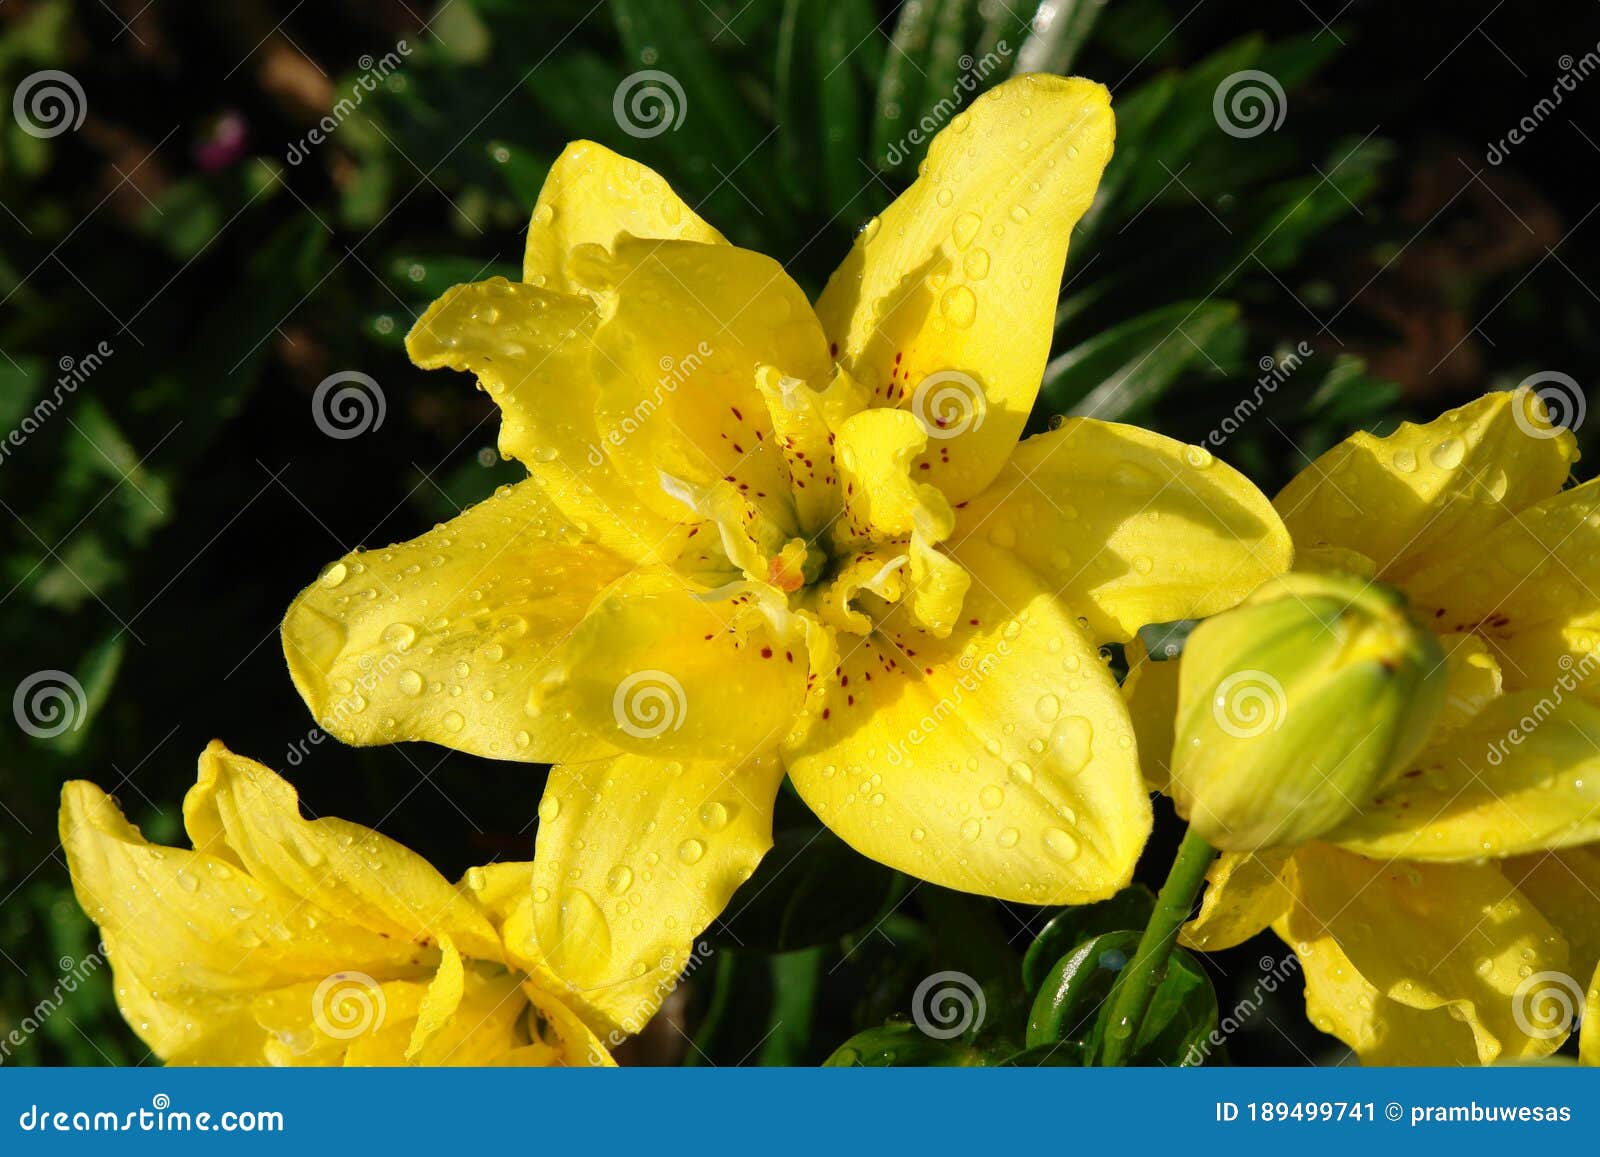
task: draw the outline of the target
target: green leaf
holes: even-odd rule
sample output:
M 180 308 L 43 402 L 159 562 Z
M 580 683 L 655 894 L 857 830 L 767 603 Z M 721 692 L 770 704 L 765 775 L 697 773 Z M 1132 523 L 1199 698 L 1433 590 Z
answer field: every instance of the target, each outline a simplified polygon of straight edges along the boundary
M 850 1038 L 823 1062 L 825 1067 L 965 1067 L 986 1065 L 987 1057 L 980 1051 L 952 1040 L 940 1040 L 929 1037 L 914 1025 L 905 1023 L 892 1023 L 866 1030 Z
M 500 276 L 512 281 L 519 281 L 522 273 L 517 267 L 504 263 L 488 263 L 472 258 L 405 256 L 390 258 L 387 264 L 387 272 L 392 283 L 415 296 L 431 301 L 455 285 Z
M 550 161 L 536 156 L 518 146 L 502 141 L 491 141 L 487 147 L 487 154 L 502 176 L 513 199 L 520 205 L 530 209 L 536 201 L 550 166 Z
M 1051 360 L 1045 370 L 1039 398 L 1047 413 L 1069 412 L 1106 420 L 1125 420 L 1148 409 L 1193 363 L 1207 364 L 1210 347 L 1238 322 L 1239 306 L 1229 301 L 1180 302 L 1147 312 L 1101 332 Z
M 921 105 L 925 58 L 940 0 L 906 0 L 901 6 L 879 81 L 876 100 L 877 113 L 872 137 L 874 162 L 883 171 L 905 171 L 913 160 L 908 151 L 906 135 L 914 123 L 916 111 Z
M 760 1064 L 764 1066 L 791 1066 L 804 1063 L 810 1042 L 814 1010 L 823 977 L 823 949 L 814 948 L 772 957 L 769 962 L 773 992 L 768 1034 L 761 1048 Z
M 1022 966 L 1023 985 L 1029 993 L 1036 992 L 1055 963 L 1073 947 L 1105 932 L 1142 929 L 1148 921 L 1155 904 L 1155 895 L 1143 884 L 1133 884 L 1109 899 L 1088 905 L 1062 908 L 1051 917 L 1025 953 Z
M 713 942 L 776 953 L 830 943 L 871 924 L 898 898 L 904 881 L 897 873 L 865 859 L 824 828 L 790 828 L 777 832 L 773 846 L 754 873 L 733 896 L 710 936 Z
M 1031 1049 L 1062 1041 L 1077 1042 L 1097 1054 L 1107 1031 L 1105 1022 L 1110 1003 L 1108 998 L 1120 972 L 1137 951 L 1142 932 L 1124 931 L 1098 934 L 1061 958 L 1046 976 L 1030 1012 L 1025 1044 Z M 1182 949 L 1175 949 L 1152 999 L 1129 1061 L 1136 1064 L 1192 1065 L 1202 1063 L 1207 1054 L 1205 1043 L 1217 1026 L 1216 998 L 1208 976 L 1193 955 Z
M 1016 72 L 1045 72 L 1067 75 L 1106 5 L 1106 0 L 1060 0 L 1050 7 L 1048 20 L 1036 22 L 1017 54 Z
M 1093 1064 L 1093 1057 L 1088 1047 L 1077 1041 L 1059 1041 L 1025 1049 L 1009 1056 L 998 1063 L 1005 1067 L 1087 1067 Z

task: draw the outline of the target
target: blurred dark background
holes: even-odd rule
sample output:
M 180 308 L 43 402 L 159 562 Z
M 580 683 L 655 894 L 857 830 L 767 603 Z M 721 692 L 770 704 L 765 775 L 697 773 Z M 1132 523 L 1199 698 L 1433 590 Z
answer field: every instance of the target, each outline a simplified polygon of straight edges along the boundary
M 179 806 L 201 747 L 213 736 L 287 774 L 311 811 L 376 824 L 455 875 L 472 863 L 529 856 L 543 768 L 478 760 L 426 746 L 361 751 L 306 742 L 313 723 L 287 680 L 275 626 L 292 595 L 345 549 L 410 537 L 520 474 L 494 453 L 497 417 L 465 377 L 412 370 L 400 342 L 416 313 L 448 284 L 518 269 L 527 216 L 547 166 L 567 139 L 591 137 L 653 165 L 730 240 L 774 254 L 815 293 L 859 227 L 911 179 L 921 148 L 894 148 L 918 114 L 1024 67 L 1084 74 L 1113 86 L 1119 149 L 1101 200 L 1077 235 L 1037 423 L 1079 408 L 1210 444 L 1269 492 L 1350 430 L 1429 416 L 1540 371 L 1593 381 L 1600 305 L 1592 279 L 1600 124 L 1600 23 L 1591 0 L 1425 5 L 1368 2 L 916 0 L 714 0 L 522 3 L 504 0 L 183 3 L 178 0 L 8 0 L 0 6 L 0 84 L 12 95 L 47 69 L 72 78 L 66 129 L 27 132 L 15 99 L 0 128 L 0 428 L 17 432 L 45 397 L 61 404 L 0 459 L 0 693 L 43 671 L 66 672 L 83 691 L 60 734 L 36 736 L 0 717 L 0 1040 L 22 1025 L 95 939 L 72 899 L 54 828 L 61 782 L 86 777 L 113 791 L 152 840 L 180 841 Z M 911 986 L 983 929 L 1000 953 L 1024 949 L 1042 914 L 931 896 L 833 849 L 780 896 L 822 912 L 824 943 L 783 953 L 747 911 L 722 935 L 726 950 L 667 1009 L 680 1031 L 648 1033 L 630 1059 L 674 1063 L 815 1063 L 858 1028 L 905 1010 Z M 146 1054 L 117 1016 L 103 970 L 3 1054 L 3 1063 L 131 1063 Z M 1234 1063 L 1341 1063 L 1344 1050 L 1306 1024 L 1293 981 L 1228 1041 Z M 314 420 L 312 393 L 331 374 L 366 373 L 386 399 L 384 422 L 351 438 L 328 437 Z M 667 72 L 682 86 L 683 121 L 650 138 L 627 133 L 612 111 L 619 84 L 643 68 Z M 1257 133 L 1224 131 L 1213 107 L 1219 84 L 1248 69 L 1277 81 L 1282 122 Z M 1248 994 L 1283 947 L 1269 936 L 1210 962 L 1223 1011 Z M 1171 856 L 1174 825 L 1166 814 L 1144 865 L 1154 884 Z M 841 900 L 870 875 L 883 911 Z M 779 824 L 796 839 L 813 820 L 786 804 Z M 326 141 L 306 144 L 309 131 L 349 98 Z M 1539 118 L 1522 144 L 1503 139 L 1527 116 Z M 1535 114 L 1567 75 L 1560 105 Z M 1245 398 L 1262 404 L 1229 425 Z M 1578 429 L 1592 453 L 1597 422 Z

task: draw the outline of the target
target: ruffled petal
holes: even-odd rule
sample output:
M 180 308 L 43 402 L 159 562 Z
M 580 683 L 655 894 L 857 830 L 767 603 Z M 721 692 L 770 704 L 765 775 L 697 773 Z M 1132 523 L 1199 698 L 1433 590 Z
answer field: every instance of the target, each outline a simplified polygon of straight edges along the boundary
M 1364 1058 L 1378 1043 L 1369 1036 L 1375 1014 L 1328 974 L 1341 963 L 1324 951 L 1331 941 L 1365 983 L 1389 1000 L 1415 1010 L 1452 1010 L 1472 1032 L 1459 1046 L 1440 1036 L 1419 1058 L 1431 1064 L 1475 1063 L 1543 1057 L 1560 1046 L 1562 1033 L 1550 1034 L 1530 1022 L 1520 1004 L 1526 997 L 1523 979 L 1536 972 L 1564 972 L 1568 966 L 1567 942 L 1497 867 L 1490 864 L 1431 864 L 1373 861 L 1318 842 L 1301 847 L 1295 854 L 1297 901 L 1285 924 L 1285 936 L 1307 966 L 1308 999 L 1319 981 L 1323 1019 Z
M 512 485 L 413 541 L 376 551 L 356 551 L 331 566 L 293 602 L 282 625 L 283 644 L 292 679 L 321 727 L 342 741 L 362 746 L 418 739 L 493 758 L 536 760 L 595 757 L 610 750 L 531 708 L 530 692 L 558 644 L 574 628 L 597 593 L 626 570 L 626 562 L 599 548 L 582 543 L 558 522 L 552 530 L 550 508 L 534 483 Z
M 685 528 L 651 509 L 610 464 L 596 416 L 598 390 L 592 368 L 597 309 L 589 298 L 565 295 L 497 278 L 453 287 L 431 305 L 406 337 L 411 359 L 423 369 L 449 368 L 473 373 L 501 410 L 500 453 L 521 462 L 560 518 L 545 518 L 552 528 L 563 522 L 581 532 L 583 538 L 632 561 L 670 561 L 685 542 Z
M 1083 80 L 1031 74 L 1000 84 L 958 116 L 933 140 L 921 176 L 877 220 L 868 224 L 820 298 L 816 309 L 842 363 L 882 404 L 909 408 L 941 437 L 924 455 L 929 479 L 957 503 L 980 492 L 1001 468 L 1031 409 L 1052 340 L 1055 308 L 1071 230 L 1090 203 L 1113 146 L 1114 124 L 1105 87 Z
M 568 294 L 590 288 L 571 277 L 566 264 L 574 249 L 590 243 L 612 248 L 625 234 L 640 238 L 682 240 L 710 244 L 724 243 L 722 237 L 674 193 L 667 181 L 653 170 L 590 140 L 569 143 L 548 172 L 529 225 L 524 260 L 524 282 Z
M 1560 701 L 1531 691 L 1495 699 L 1458 731 L 1432 741 L 1415 763 L 1358 814 L 1327 836 L 1330 840 L 1365 855 L 1436 861 L 1472 860 L 1486 856 L 1510 856 L 1600 840 L 1600 709 L 1581 700 Z
M 957 559 L 975 577 L 959 624 L 946 640 L 916 628 L 907 612 L 896 612 L 861 643 L 845 647 L 838 670 L 807 707 L 807 731 L 784 750 L 793 783 L 823 822 L 864 855 L 943 886 L 1034 904 L 1089 902 L 1111 895 L 1127 882 L 1151 825 L 1150 806 L 1139 777 L 1131 726 L 1114 681 L 1092 644 L 1031 572 L 1003 553 L 974 542 Z
M 593 246 L 579 251 L 576 259 L 597 288 L 604 321 L 595 334 L 599 355 L 592 363 L 599 386 L 596 415 L 606 456 L 646 502 L 665 517 L 689 520 L 691 512 L 662 482 L 671 478 L 701 491 L 725 481 L 775 525 L 794 535 L 800 528 L 790 491 L 789 472 L 756 374 L 766 366 L 786 377 L 821 385 L 833 377 L 827 345 L 804 294 L 776 261 L 752 251 L 723 245 L 622 240 L 611 254 Z
M 1569 431 L 1552 429 L 1535 395 L 1523 388 L 1513 393 L 1492 393 L 1421 426 L 1406 423 L 1385 439 L 1361 432 L 1338 444 L 1304 469 L 1274 500 L 1298 547 L 1345 546 L 1376 560 L 1382 580 L 1398 583 L 1433 562 L 1466 549 L 1479 552 L 1484 536 L 1512 515 L 1558 491 L 1577 457 L 1575 441 Z
M 1237 946 L 1263 931 L 1288 913 L 1294 901 L 1292 851 L 1275 849 L 1257 853 L 1222 853 L 1209 871 L 1200 911 L 1182 930 L 1181 943 L 1196 950 L 1218 951 Z
M 722 911 L 735 890 L 751 874 L 771 843 L 772 810 L 783 767 L 771 755 L 740 761 L 665 761 L 627 754 L 608 760 L 554 767 L 541 806 L 533 880 L 532 925 L 539 953 L 565 985 L 564 999 L 601 1031 L 636 1033 L 650 1019 L 695 953 L 695 939 Z
M 1286 917 L 1275 925 L 1281 936 L 1295 946 L 1305 980 L 1305 1000 L 1308 1018 L 1318 1030 L 1340 1038 L 1368 1066 L 1435 1066 L 1478 1063 L 1478 1047 L 1472 1027 L 1452 1015 L 1449 1007 L 1419 1009 L 1389 998 L 1362 975 L 1331 936 L 1294 934 Z
M 1205 451 L 1131 426 L 1074 418 L 1056 430 L 1023 441 L 990 487 L 958 512 L 954 543 L 980 538 L 1012 552 L 1049 581 L 1062 600 L 1087 619 L 1096 639 L 1125 640 L 1144 625 L 1213 614 L 1231 607 L 1262 582 L 1287 570 L 1293 557 L 1289 536 L 1265 497 L 1243 476 Z

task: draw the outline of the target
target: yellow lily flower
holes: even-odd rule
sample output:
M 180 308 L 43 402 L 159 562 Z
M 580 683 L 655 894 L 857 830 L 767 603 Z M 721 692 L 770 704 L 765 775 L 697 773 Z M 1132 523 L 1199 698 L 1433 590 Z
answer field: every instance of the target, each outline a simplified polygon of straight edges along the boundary
M 172 1065 L 611 1065 L 609 1053 L 580 1016 L 584 1011 L 534 956 L 527 931 L 531 864 L 497 864 L 470 870 L 460 886 L 451 886 L 421 856 L 371 830 L 339 819 L 302 820 L 295 790 L 272 771 L 212 741 L 200 758 L 198 781 L 184 800 L 184 823 L 195 850 L 152 846 L 123 816 L 113 799 L 90 782 L 72 781 L 64 786 L 59 829 L 79 903 L 100 928 L 123 1016 L 156 1055 Z
M 1309 465 L 1274 501 L 1296 541 L 1298 568 L 1341 570 L 1392 584 L 1407 593 L 1417 620 L 1432 626 L 1445 657 L 1446 701 L 1419 755 L 1349 819 L 1314 843 L 1247 854 L 1223 853 L 1211 872 L 1200 913 L 1183 934 L 1191 947 L 1214 950 L 1238 944 L 1270 926 L 1295 950 L 1304 969 L 1310 1018 L 1370 1062 L 1382 1064 L 1484 1063 L 1549 1055 L 1565 1040 L 1600 955 L 1600 850 L 1600 783 L 1600 595 L 1587 585 L 1600 549 L 1600 486 L 1593 482 L 1562 490 L 1578 451 L 1569 432 L 1550 425 L 1537 395 L 1521 390 L 1489 395 L 1424 425 L 1407 424 L 1385 439 L 1357 433 Z M 1126 685 L 1145 751 L 1171 751 L 1178 663 L 1140 662 Z
M 1027 75 L 994 88 L 936 137 L 919 180 L 862 233 L 814 306 L 775 260 L 729 245 L 654 173 L 593 143 L 571 144 L 553 166 L 531 218 L 522 283 L 498 279 L 455 287 L 429 308 L 406 339 L 417 365 L 472 370 L 502 410 L 501 452 L 525 464 L 530 476 L 410 543 L 347 555 L 297 598 L 283 625 L 284 648 L 296 685 L 325 729 L 351 744 L 425 740 L 489 757 L 555 763 L 541 808 L 534 873 L 536 941 L 560 974 L 582 984 L 616 1024 L 627 1025 L 636 992 L 660 984 L 770 846 L 773 801 L 785 774 L 823 822 L 866 856 L 949 887 L 1038 904 L 1095 901 L 1127 883 L 1152 822 L 1125 705 L 1097 648 L 1148 623 L 1224 609 L 1289 561 L 1289 538 L 1263 495 L 1208 453 L 1135 428 L 1079 418 L 1017 444 L 1045 366 L 1070 230 L 1091 202 L 1115 132 L 1106 89 L 1082 79 Z

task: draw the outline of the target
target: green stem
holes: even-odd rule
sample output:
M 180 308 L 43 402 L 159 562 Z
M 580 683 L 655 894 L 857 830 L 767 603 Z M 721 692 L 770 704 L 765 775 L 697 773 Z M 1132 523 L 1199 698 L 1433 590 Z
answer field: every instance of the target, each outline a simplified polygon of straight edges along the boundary
M 1190 829 L 1182 841 L 1133 958 L 1123 969 L 1111 994 L 1099 1063 L 1106 1067 L 1124 1065 L 1135 1044 L 1151 1000 L 1163 977 L 1181 926 L 1189 919 L 1207 872 L 1218 852 Z

